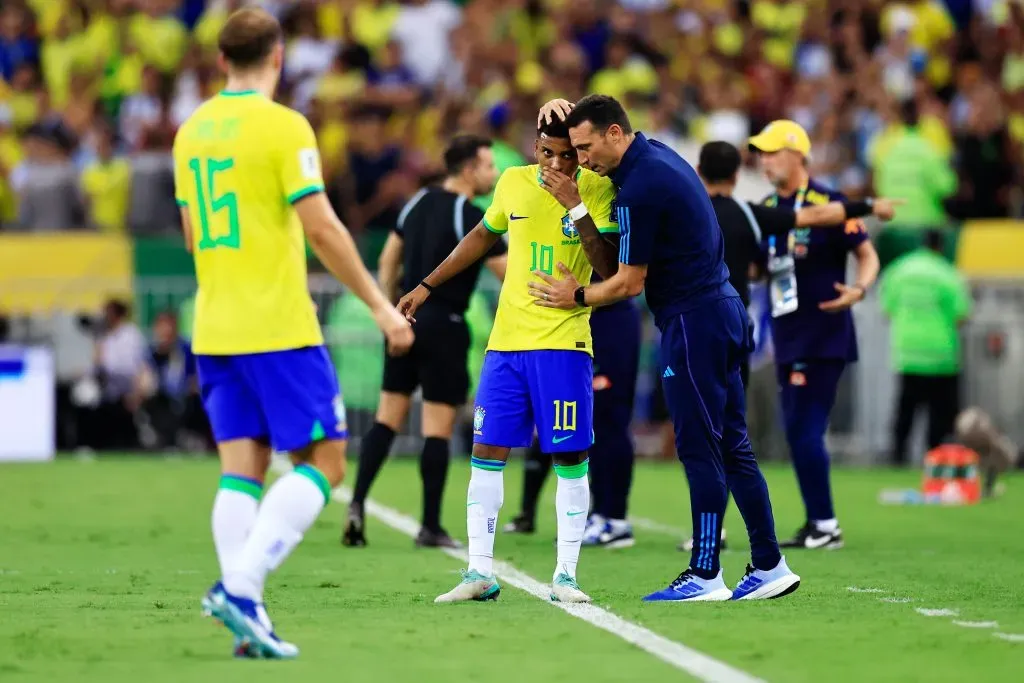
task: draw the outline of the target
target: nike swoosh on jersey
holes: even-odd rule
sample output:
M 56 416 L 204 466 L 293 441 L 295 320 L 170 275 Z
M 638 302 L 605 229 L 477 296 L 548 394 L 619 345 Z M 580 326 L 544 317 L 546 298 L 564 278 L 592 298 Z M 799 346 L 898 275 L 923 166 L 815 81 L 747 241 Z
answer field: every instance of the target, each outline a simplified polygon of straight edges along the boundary
M 579 515 L 584 514 L 585 511 L 577 511 L 575 512 L 569 511 L 565 514 L 570 517 L 578 516 Z
M 555 436 L 552 437 L 552 444 L 558 444 L 572 438 L 575 435 L 566 435 L 561 437 Z
M 527 216 L 518 216 L 513 213 L 511 214 L 510 215 L 510 220 L 513 221 L 520 220 L 528 218 Z

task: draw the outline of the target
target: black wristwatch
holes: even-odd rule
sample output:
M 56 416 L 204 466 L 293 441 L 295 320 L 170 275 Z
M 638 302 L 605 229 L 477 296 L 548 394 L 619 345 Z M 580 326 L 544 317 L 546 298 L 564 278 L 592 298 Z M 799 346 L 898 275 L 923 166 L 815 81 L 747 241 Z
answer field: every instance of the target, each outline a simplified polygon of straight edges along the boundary
M 575 290 L 574 295 L 574 299 L 578 306 L 585 307 L 587 306 L 585 299 L 585 287 L 581 286 Z

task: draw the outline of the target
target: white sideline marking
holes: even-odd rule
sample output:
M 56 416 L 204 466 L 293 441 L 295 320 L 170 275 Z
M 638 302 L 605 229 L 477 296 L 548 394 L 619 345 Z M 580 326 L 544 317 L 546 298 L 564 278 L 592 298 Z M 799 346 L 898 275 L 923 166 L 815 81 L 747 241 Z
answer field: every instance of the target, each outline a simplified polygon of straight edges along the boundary
M 935 609 L 925 608 L 915 608 L 915 611 L 923 616 L 930 617 L 955 617 L 959 615 L 959 610 L 942 608 Z
M 1024 634 L 1012 634 L 997 632 L 992 635 L 997 638 L 1010 642 L 1019 643 L 1024 643 Z
M 590 624 L 595 627 L 608 632 L 636 646 L 672 666 L 708 683 L 765 683 L 764 681 L 622 618 L 596 605 L 581 605 L 550 602 L 550 586 L 540 582 L 507 563 L 494 561 L 494 570 L 505 582 Z M 368 500 L 365 506 L 366 512 L 392 528 L 412 538 L 418 534 L 420 525 L 416 520 L 384 505 Z M 342 503 L 348 503 L 352 494 L 347 488 L 340 487 L 333 492 L 333 499 Z M 469 560 L 465 550 L 441 549 L 445 554 L 464 563 Z M 289 471 L 289 463 L 275 459 L 271 467 L 278 473 Z
M 848 586 L 847 589 L 849 592 L 856 593 L 882 593 L 886 592 L 882 589 L 876 588 L 865 588 L 853 586 Z
M 953 620 L 952 623 L 958 626 L 966 628 L 982 629 L 993 628 L 998 628 L 998 622 L 994 621 L 969 621 Z
M 895 604 L 904 604 L 912 602 L 914 598 L 900 597 L 886 597 L 884 598 L 879 598 L 879 600 L 886 603 Z
M 662 523 L 651 519 L 640 517 L 630 517 L 628 520 L 634 527 L 648 531 L 669 535 L 679 538 L 686 536 L 686 532 L 683 529 Z

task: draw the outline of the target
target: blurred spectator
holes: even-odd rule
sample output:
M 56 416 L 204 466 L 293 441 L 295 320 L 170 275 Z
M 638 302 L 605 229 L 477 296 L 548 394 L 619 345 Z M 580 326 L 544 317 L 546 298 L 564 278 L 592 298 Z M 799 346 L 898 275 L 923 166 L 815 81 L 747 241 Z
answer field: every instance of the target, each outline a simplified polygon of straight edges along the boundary
M 374 107 L 364 107 L 354 113 L 350 122 L 348 165 L 349 172 L 341 178 L 340 194 L 343 213 L 348 224 L 357 232 L 364 232 L 367 239 L 364 259 L 373 264 L 397 218 L 405 199 L 416 190 L 403 166 L 402 150 L 388 139 L 386 127 L 387 111 Z
M 881 299 L 883 310 L 891 322 L 891 341 L 894 369 L 899 375 L 900 390 L 893 427 L 893 463 L 900 465 L 908 464 L 907 442 L 919 407 L 926 404 L 928 411 L 927 447 L 930 451 L 953 434 L 954 422 L 960 410 L 960 389 L 961 355 L 959 329 L 970 314 L 970 293 L 964 280 L 943 255 L 943 234 L 931 229 L 925 235 L 924 246 L 892 263 L 882 280 Z
M 78 199 L 78 173 L 69 156 L 75 142 L 61 123 L 35 124 L 25 134 L 25 160 L 11 172 L 11 183 L 19 197 L 19 209 L 18 226 L 21 230 L 34 232 L 65 230 L 85 227 L 84 211 Z
M 441 80 L 445 68 L 451 60 L 450 34 L 461 22 L 460 8 L 448 0 L 406 0 L 395 17 L 391 35 L 401 46 L 403 63 L 414 75 L 418 84 L 425 87 L 432 87 Z
M 81 187 L 84 198 L 89 224 L 97 227 L 102 233 L 123 234 L 126 229 L 128 207 L 131 185 L 131 166 L 128 160 L 122 157 L 115 157 L 115 133 L 107 124 L 99 124 L 91 133 L 95 140 L 97 158 L 86 166 L 81 175 Z
M 37 65 L 39 56 L 37 42 L 29 36 L 29 19 L 24 9 L 16 3 L 6 2 L 0 12 L 0 73 L 6 82 L 11 82 L 15 72 L 22 65 Z
M 949 163 L 921 133 L 917 103 L 910 99 L 901 105 L 902 130 L 891 133 L 882 148 L 876 150 L 872 158 L 876 193 L 880 196 L 905 200 L 905 204 L 897 208 L 892 224 L 884 229 L 877 241 L 879 255 L 883 268 L 903 254 L 920 244 L 918 229 L 944 227 L 947 219 L 943 201 L 956 191 L 957 178 Z
M 198 378 L 195 360 L 188 343 L 179 335 L 177 316 L 172 312 L 163 312 L 155 319 L 152 332 L 153 342 L 150 348 L 148 361 L 155 376 L 155 386 L 152 395 L 147 398 L 143 406 L 155 439 L 155 446 L 159 448 L 185 448 L 197 450 L 206 450 L 203 446 L 209 446 L 208 429 L 198 391 Z
M 123 301 L 111 300 L 104 307 L 101 333 L 96 343 L 94 359 L 94 376 L 99 385 L 99 401 L 95 406 L 85 411 L 80 420 L 80 437 L 84 445 L 97 449 L 129 450 L 139 445 L 135 416 L 145 397 L 152 391 L 152 379 L 147 366 L 148 351 L 145 338 L 136 324 L 130 320 L 130 307 Z

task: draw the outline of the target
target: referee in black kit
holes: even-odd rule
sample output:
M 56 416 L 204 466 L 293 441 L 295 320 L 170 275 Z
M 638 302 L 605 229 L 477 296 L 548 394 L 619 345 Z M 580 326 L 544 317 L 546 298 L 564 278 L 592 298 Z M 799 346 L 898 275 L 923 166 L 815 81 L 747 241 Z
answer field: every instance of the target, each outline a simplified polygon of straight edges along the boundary
M 418 312 L 415 326 L 416 340 L 409 354 L 399 357 L 386 355 L 380 399 L 374 424 L 362 440 L 356 482 L 341 543 L 347 546 L 366 546 L 364 506 L 369 490 L 407 417 L 414 389 L 422 387 L 424 445 L 420 460 L 423 495 L 422 527 L 415 543 L 422 547 L 455 547 L 459 546 L 440 525 L 440 511 L 449 460 L 449 446 L 458 407 L 466 401 L 469 387 L 467 364 L 470 336 L 464 316 L 483 263 L 500 279 L 504 278 L 507 248 L 504 240 L 497 241 L 488 256 L 433 290 L 432 295 Z M 489 139 L 472 135 L 454 137 L 445 153 L 446 176 L 441 185 L 422 189 L 404 206 L 380 256 L 379 277 L 383 290 L 396 302 L 399 297 L 399 281 L 403 291 L 411 291 L 450 254 L 462 237 L 483 219 L 483 212 L 469 201 L 492 192 L 498 175 Z

